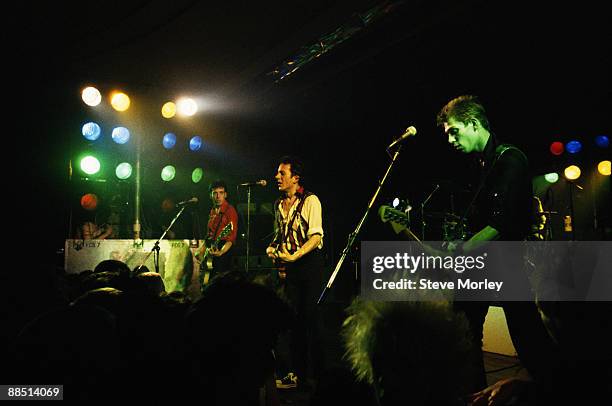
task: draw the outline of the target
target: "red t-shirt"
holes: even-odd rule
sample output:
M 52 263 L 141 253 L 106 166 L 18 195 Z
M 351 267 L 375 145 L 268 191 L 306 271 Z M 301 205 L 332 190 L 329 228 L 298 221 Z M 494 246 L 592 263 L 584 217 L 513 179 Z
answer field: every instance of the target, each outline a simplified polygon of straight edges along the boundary
M 217 238 L 228 223 L 232 222 L 234 228 L 225 237 L 221 238 L 221 241 L 230 241 L 235 244 L 238 228 L 238 216 L 234 207 L 226 201 L 220 206 L 219 214 L 217 213 L 214 207 L 210 210 L 209 217 L 207 235 L 208 238 L 213 241 Z M 222 245 L 220 243 L 219 249 Z

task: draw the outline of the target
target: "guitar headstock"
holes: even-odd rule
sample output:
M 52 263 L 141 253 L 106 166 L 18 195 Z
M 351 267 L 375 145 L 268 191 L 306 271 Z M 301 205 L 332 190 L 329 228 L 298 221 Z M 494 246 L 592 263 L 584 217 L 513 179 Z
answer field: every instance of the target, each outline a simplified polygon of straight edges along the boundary
M 233 223 L 230 221 L 222 230 L 220 234 L 219 235 L 218 239 L 220 239 L 228 235 L 233 229 Z
M 389 222 L 396 233 L 398 233 L 406 229 L 410 226 L 410 221 L 407 214 L 401 211 L 386 205 L 380 207 L 378 212 L 382 222 L 384 223 Z

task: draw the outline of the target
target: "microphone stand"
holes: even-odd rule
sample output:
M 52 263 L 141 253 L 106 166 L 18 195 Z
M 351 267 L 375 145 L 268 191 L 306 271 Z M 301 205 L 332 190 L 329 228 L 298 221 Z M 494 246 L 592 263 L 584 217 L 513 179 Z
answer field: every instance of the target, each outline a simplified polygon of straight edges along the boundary
M 372 198 L 369 203 L 365 212 L 354 231 L 349 234 L 348 241 L 336 266 L 334 271 L 322 292 L 316 304 L 321 304 L 332 285 L 347 255 L 350 251 L 352 246 L 364 223 L 376 199 L 398 156 L 401 149 L 401 144 L 391 158 L 392 159 L 381 181 L 379 181 L 378 186 Z M 389 146 L 386 151 L 389 155 Z
M 245 270 L 248 274 L 249 270 L 249 266 L 250 246 L 250 213 L 251 191 L 251 185 L 247 185 L 247 219 L 246 242 L 246 253 Z
M 440 184 L 436 184 L 436 186 L 434 189 L 425 200 L 421 203 L 420 207 L 421 217 L 421 229 L 422 227 L 421 234 L 421 238 L 424 242 L 425 238 L 425 232 L 426 224 L 424 214 L 424 208 L 433 195 L 438 189 Z
M 151 250 L 147 255 L 139 266 L 134 269 L 140 269 L 146 262 L 152 253 L 155 253 L 154 260 L 155 272 L 159 274 L 159 252 L 160 250 L 159 243 L 164 237 L 185 209 L 187 205 L 183 205 L 159 238 L 154 244 L 153 248 Z
M 569 189 L 568 187 L 569 193 L 569 202 L 570 214 L 571 236 L 571 241 L 575 241 L 576 236 L 575 227 L 574 202 L 573 195 L 573 187 L 574 185 L 578 188 L 582 190 L 584 189 L 583 187 L 576 183 L 571 181 L 569 181 Z

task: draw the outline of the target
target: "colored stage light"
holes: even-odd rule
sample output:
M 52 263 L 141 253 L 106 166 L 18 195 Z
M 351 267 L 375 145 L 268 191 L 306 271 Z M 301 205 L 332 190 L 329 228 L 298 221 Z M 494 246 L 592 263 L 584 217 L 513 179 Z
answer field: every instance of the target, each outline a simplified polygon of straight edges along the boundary
M 167 119 L 174 117 L 176 114 L 177 108 L 175 103 L 171 102 L 167 102 L 162 106 L 161 113 L 164 118 L 169 118 Z
M 80 160 L 80 166 L 83 171 L 84 172 L 89 175 L 92 175 L 98 173 L 101 167 L 99 160 L 93 156 L 89 155 Z
M 176 135 L 173 133 L 169 132 L 164 135 L 162 142 L 164 148 L 169 149 L 173 148 L 175 146 L 176 142 Z
M 119 164 L 116 168 L 115 173 L 117 177 L 118 178 L 122 180 L 128 179 L 131 176 L 132 172 L 132 165 L 126 162 L 124 162 Z
M 87 139 L 87 140 L 94 141 L 98 139 L 100 137 L 101 133 L 101 129 L 99 125 L 97 123 L 93 122 L 88 122 L 82 126 L 82 133 L 83 137 Z
M 606 161 L 601 161 L 598 165 L 598 172 L 602 175 L 606 176 L 610 176 L 611 174 L 611 161 L 609 160 L 604 160 Z
M 81 197 L 80 202 L 81 206 L 86 210 L 91 211 L 95 210 L 97 208 L 98 200 L 98 196 L 92 193 L 87 193 Z
M 199 136 L 195 136 L 193 137 L 192 137 L 189 143 L 189 146 L 190 150 L 195 151 L 197 151 L 201 149 L 202 145 L 202 138 Z
M 564 150 L 564 146 L 562 142 L 556 141 L 550 144 L 550 151 L 553 155 L 557 155 L 557 156 L 562 154 Z
M 582 148 L 582 144 L 578 141 L 574 140 L 569 142 L 566 144 L 566 149 L 568 153 L 574 154 L 580 152 Z
M 89 106 L 96 106 L 100 104 L 102 98 L 100 92 L 94 87 L 87 87 L 85 88 L 84 88 L 81 94 L 82 99 L 85 104 Z
M 184 116 L 192 116 L 197 113 L 198 109 L 197 103 L 193 99 L 189 98 L 182 98 L 177 101 L 176 105 L 178 113 Z
M 167 182 L 172 180 L 174 179 L 176 174 L 176 170 L 174 166 L 170 165 L 168 165 L 163 168 L 161 172 L 161 176 L 162 180 Z
M 564 173 L 565 177 L 569 180 L 575 180 L 579 178 L 581 174 L 581 171 L 579 167 L 575 165 L 572 165 L 567 167 L 564 171 Z
M 117 127 L 112 130 L 112 134 L 111 136 L 114 142 L 118 143 L 119 144 L 124 144 L 128 142 L 130 137 L 130 133 L 128 129 L 124 127 Z
M 176 205 L 173 199 L 168 197 L 163 200 L 161 204 L 161 208 L 163 212 L 168 213 L 172 211 L 176 208 Z
M 130 104 L 130 99 L 125 93 L 121 92 L 116 92 L 112 94 L 111 99 L 111 106 L 116 110 L 121 112 L 125 111 L 129 108 Z
M 396 197 L 397 198 L 394 198 L 392 202 L 392 206 L 395 208 L 397 208 L 400 203 L 400 199 Z
M 545 180 L 549 183 L 555 183 L 558 181 L 559 177 L 559 175 L 555 172 L 551 173 L 549 173 L 544 175 Z
M 202 180 L 203 176 L 203 169 L 201 168 L 195 168 L 192 172 L 192 179 L 193 183 L 198 183 Z
M 609 137 L 605 135 L 599 135 L 595 137 L 595 142 L 597 146 L 603 148 L 607 148 L 609 145 L 610 144 Z

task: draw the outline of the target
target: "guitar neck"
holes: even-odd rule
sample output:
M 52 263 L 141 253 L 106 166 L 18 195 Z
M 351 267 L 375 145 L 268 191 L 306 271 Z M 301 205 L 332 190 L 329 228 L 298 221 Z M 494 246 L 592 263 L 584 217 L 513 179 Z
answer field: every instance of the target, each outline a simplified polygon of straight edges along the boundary
M 409 228 L 406 228 L 403 230 L 406 235 L 410 238 L 419 243 L 423 243 L 422 242 Z

